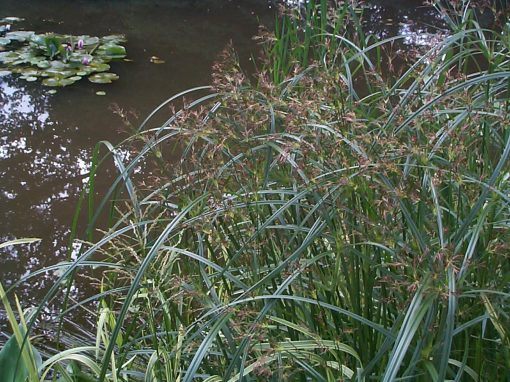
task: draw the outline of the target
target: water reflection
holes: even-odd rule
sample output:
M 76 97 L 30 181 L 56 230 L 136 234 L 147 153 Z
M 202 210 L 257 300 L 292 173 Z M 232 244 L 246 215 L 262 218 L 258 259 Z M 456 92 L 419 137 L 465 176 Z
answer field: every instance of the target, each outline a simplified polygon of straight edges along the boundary
M 89 149 L 75 146 L 70 135 L 77 133 L 79 128 L 75 125 L 65 126 L 52 118 L 52 97 L 44 88 L 17 80 L 11 76 L 2 76 L 0 80 L 0 176 L 2 180 L 0 188 L 0 212 L 3 223 L 0 232 L 0 238 L 2 242 L 15 238 L 30 236 L 44 237 L 43 241 L 29 245 L 8 247 L 2 251 L 1 270 L 1 279 L 4 284 L 9 284 L 32 271 L 63 257 L 65 253 L 65 238 L 69 226 L 68 213 L 62 213 L 61 207 L 69 209 L 66 202 L 80 191 L 80 182 L 73 181 L 88 173 Z M 46 289 L 48 279 L 43 277 L 33 280 L 27 293 L 32 298 L 38 294 L 33 291 Z
M 424 5 L 424 1 L 410 0 L 405 1 L 397 0 L 376 0 L 366 4 L 366 9 L 364 13 L 365 24 L 368 32 L 372 33 L 382 39 L 398 36 L 402 37 L 401 43 L 405 45 L 422 46 L 432 46 L 442 38 L 444 25 L 438 12 L 432 6 Z
M 28 122 L 31 127 L 36 128 L 44 126 L 47 123 L 51 124 L 53 122 L 49 121 L 48 102 L 47 96 L 43 94 L 36 94 L 32 93 L 19 83 L 11 75 L 0 77 L 0 98 L 1 102 L 0 115 L 0 121 L 4 121 L 11 120 L 11 124 L 21 125 Z
M 425 1 L 419 0 L 374 0 L 361 3 L 366 34 L 374 34 L 380 39 L 384 39 L 397 36 L 402 36 L 401 42 L 405 45 L 422 46 L 431 46 L 437 43 L 443 36 L 441 30 L 444 26 L 438 12 L 431 5 L 425 5 Z M 309 0 L 283 0 L 282 2 L 287 6 L 292 7 L 305 7 Z
M 5 223 L 0 230 L 0 242 L 27 236 L 36 236 L 42 238 L 41 242 L 35 244 L 9 247 L 2 250 L 2 255 L 0 272 L 2 282 L 9 285 L 30 272 L 64 259 L 67 251 L 67 238 L 77 198 L 88 178 L 92 146 L 87 139 L 81 139 L 84 132 L 75 119 L 70 121 L 57 111 L 54 106 L 58 101 L 58 96 L 50 95 L 45 88 L 21 81 L 10 76 L 0 77 L 0 135 L 0 175 L 2 180 L 0 188 L 0 213 Z M 44 291 L 53 275 L 49 274 L 42 277 L 33 279 L 29 289 L 21 291 L 26 302 L 37 296 L 37 290 Z M 123 160 L 127 162 L 132 154 L 122 149 L 116 153 Z M 52 119 L 59 115 L 60 121 Z
M 115 144 L 123 138 L 122 122 L 110 109 L 115 104 L 127 112 L 143 116 L 147 114 L 164 99 L 184 89 L 210 83 L 210 66 L 231 39 L 245 66 L 256 48 L 252 39 L 264 17 L 272 19 L 273 14 L 264 1 L 201 1 L 193 2 L 152 0 L 112 2 L 49 0 L 43 3 L 30 0 L 1 0 L 0 16 L 17 16 L 26 19 L 16 27 L 39 32 L 80 33 L 98 36 L 119 33 L 127 34 L 127 50 L 132 62 L 113 63 L 112 71 L 120 75 L 120 79 L 111 86 L 92 84 L 85 81 L 52 94 L 38 83 L 28 83 L 0 72 L 0 217 L 3 223 L 0 227 L 0 242 L 23 237 L 38 237 L 44 239 L 38 243 L 0 249 L 0 281 L 8 286 L 29 272 L 66 259 L 68 238 L 78 196 L 87 178 L 92 149 L 98 141 L 107 140 Z M 54 275 L 49 274 L 31 280 L 18 294 L 26 303 L 39 297 L 54 280 Z M 112 180 L 106 176 L 99 179 L 96 185 L 99 190 L 105 190 Z M 158 66 L 149 61 L 152 56 L 162 57 L 167 63 Z M 94 95 L 99 90 L 107 92 L 105 98 Z M 125 152 L 120 154 L 126 161 L 130 153 Z

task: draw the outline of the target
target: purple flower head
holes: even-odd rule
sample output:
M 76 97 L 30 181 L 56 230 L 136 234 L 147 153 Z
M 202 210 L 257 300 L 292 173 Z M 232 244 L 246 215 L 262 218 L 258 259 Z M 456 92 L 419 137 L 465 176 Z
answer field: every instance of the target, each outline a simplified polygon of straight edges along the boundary
M 90 61 L 88 57 L 83 57 L 82 62 L 83 65 L 89 65 L 90 63 Z
M 83 50 L 84 45 L 84 41 L 83 39 L 79 39 L 77 43 L 77 48 L 81 50 L 82 48 Z
M 73 49 L 72 45 L 70 43 L 66 43 L 65 45 L 65 49 L 69 52 L 71 52 Z

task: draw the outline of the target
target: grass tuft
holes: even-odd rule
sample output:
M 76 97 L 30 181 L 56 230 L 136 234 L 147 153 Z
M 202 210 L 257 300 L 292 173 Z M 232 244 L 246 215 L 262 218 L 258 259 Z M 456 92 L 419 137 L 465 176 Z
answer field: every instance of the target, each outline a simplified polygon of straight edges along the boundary
M 385 47 L 397 39 L 379 41 L 362 31 L 362 14 L 346 3 L 332 8 L 327 1 L 309 2 L 299 17 L 287 13 L 278 19 L 275 35 L 265 36 L 265 64 L 254 81 L 246 78 L 229 48 L 215 67 L 213 87 L 192 89 L 162 103 L 123 146 L 140 147 L 128 162 L 111 145 L 104 143 L 120 174 L 98 206 L 91 197 L 86 205 L 91 220 L 79 258 L 61 265 L 61 276 L 39 307 L 38 314 L 85 268 L 101 266 L 98 276 L 99 293 L 86 301 L 65 307 L 62 316 L 95 300 L 97 316 L 96 332 L 91 343 L 81 343 L 58 352 L 39 367 L 41 381 L 50 376 L 74 381 L 81 374 L 100 381 L 336 381 L 341 380 L 492 381 L 508 379 L 510 341 L 509 183 L 510 123 L 508 91 L 510 84 L 509 28 L 500 31 L 481 29 L 471 8 L 445 9 L 437 4 L 451 26 L 449 36 L 417 57 L 398 75 L 384 71 Z M 158 127 L 151 122 L 156 113 L 197 93 Z M 101 240 L 91 240 L 98 217 L 107 212 L 111 223 Z M 96 150 L 88 191 L 94 196 L 94 179 L 100 155 Z M 139 178 L 133 171 L 142 164 L 151 170 Z M 177 149 L 181 154 L 179 161 L 172 159 Z

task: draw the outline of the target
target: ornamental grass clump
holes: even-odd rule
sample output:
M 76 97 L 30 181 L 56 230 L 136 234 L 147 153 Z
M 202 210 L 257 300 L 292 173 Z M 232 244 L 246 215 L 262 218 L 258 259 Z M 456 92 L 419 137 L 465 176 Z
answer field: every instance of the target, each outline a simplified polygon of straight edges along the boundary
M 155 112 L 174 102 L 177 108 L 163 125 L 154 128 L 150 115 L 130 141 L 143 144 L 128 164 L 109 146 L 120 174 L 99 206 L 94 201 L 95 164 L 83 202 L 88 202 L 90 216 L 89 237 L 76 261 L 61 265 L 64 274 L 39 307 L 63 291 L 60 285 L 84 267 L 101 266 L 100 292 L 89 300 L 97 301 L 97 334 L 90 347 L 73 347 L 58 363 L 60 374 L 71 359 L 96 380 L 217 381 L 332 381 L 345 380 L 488 381 L 505 380 L 510 366 L 510 324 L 509 167 L 510 143 L 508 90 L 510 83 L 508 34 L 481 29 L 475 22 L 467 22 L 418 58 L 397 79 L 387 78 L 373 62 L 384 42 L 360 43 L 331 30 L 329 22 L 321 30 L 336 45 L 326 55 L 314 50 L 306 65 L 296 59 L 283 71 L 267 65 L 252 82 L 243 74 L 231 49 L 227 49 L 216 67 L 213 86 L 191 89 L 166 101 Z M 98 215 L 109 206 L 112 225 L 100 239 L 91 233 Z M 150 183 L 131 176 L 141 161 L 154 161 Z M 182 153 L 175 163 L 173 147 Z M 68 303 L 67 312 L 82 308 Z M 363 93 L 355 87 L 366 83 Z

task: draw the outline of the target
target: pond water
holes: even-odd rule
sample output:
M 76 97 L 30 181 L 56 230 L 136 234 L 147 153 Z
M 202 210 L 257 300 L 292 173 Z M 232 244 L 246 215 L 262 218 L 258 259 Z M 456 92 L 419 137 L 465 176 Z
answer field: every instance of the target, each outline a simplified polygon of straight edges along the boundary
M 209 83 L 212 64 L 231 39 L 245 68 L 253 67 L 250 56 L 256 55 L 257 47 L 252 39 L 261 24 L 271 25 L 274 15 L 274 7 L 265 0 L 200 1 L 138 0 L 107 1 L 63 0 L 1 0 L 0 17 L 15 16 L 25 18 L 15 27 L 40 33 L 51 32 L 99 36 L 121 33 L 127 36 L 126 48 L 131 62 L 112 63 L 112 71 L 121 77 L 111 85 L 100 85 L 82 81 L 52 94 L 38 82 L 28 83 L 13 76 L 0 77 L 0 199 L 0 242 L 23 237 L 36 237 L 44 239 L 36 244 L 0 249 L 0 281 L 7 286 L 29 272 L 65 259 L 68 234 L 78 196 L 88 172 L 92 148 L 100 139 L 118 143 L 125 135 L 121 119 L 111 110 L 116 107 L 142 118 L 166 98 L 185 89 Z M 421 1 L 369 1 L 367 12 L 370 28 L 382 38 L 402 34 L 407 44 L 430 44 L 435 30 L 429 25 L 437 25 L 436 14 L 428 8 L 421 7 Z M 17 292 L 25 302 L 37 297 L 51 278 L 39 278 Z M 166 63 L 151 64 L 151 56 L 161 57 Z M 96 96 L 96 91 L 105 91 L 107 96 Z

